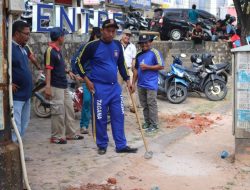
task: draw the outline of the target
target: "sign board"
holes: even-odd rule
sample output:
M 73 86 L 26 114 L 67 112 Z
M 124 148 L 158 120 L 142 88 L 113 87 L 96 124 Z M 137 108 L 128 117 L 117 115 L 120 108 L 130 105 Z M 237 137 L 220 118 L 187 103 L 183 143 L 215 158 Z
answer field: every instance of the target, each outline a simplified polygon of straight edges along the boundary
M 236 104 L 235 120 L 236 128 L 248 130 L 250 130 L 250 54 L 246 52 L 238 52 L 238 53 L 236 57 L 236 62 L 235 85 L 235 95 L 236 99 L 235 106 Z
M 79 31 L 82 33 L 88 33 L 89 24 L 90 24 L 95 27 L 101 27 L 104 20 L 108 18 L 114 19 L 118 18 L 118 19 L 122 17 L 122 13 L 116 13 L 108 14 L 108 12 L 104 11 L 94 10 L 78 7 L 69 7 L 66 9 L 62 6 L 58 5 L 44 4 L 35 4 L 33 5 L 32 20 L 32 32 L 49 32 L 51 28 L 57 26 L 55 27 L 67 28 L 67 30 L 71 33 L 73 33 Z M 53 20 L 53 18 L 55 18 L 55 22 L 54 26 L 48 26 L 50 27 L 42 26 L 42 24 L 41 24 L 43 20 Z M 52 15 L 48 14 L 45 12 L 49 12 L 53 13 Z M 77 22 L 79 18 L 81 22 Z M 76 16 L 80 14 L 80 17 Z M 78 23 L 82 23 L 79 26 Z

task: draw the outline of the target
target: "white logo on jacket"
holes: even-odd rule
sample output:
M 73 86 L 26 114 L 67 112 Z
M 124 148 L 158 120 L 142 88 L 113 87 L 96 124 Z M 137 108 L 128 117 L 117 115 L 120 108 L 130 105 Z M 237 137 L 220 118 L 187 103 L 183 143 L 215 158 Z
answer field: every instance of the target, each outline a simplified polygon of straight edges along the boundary
M 97 118 L 98 120 L 102 119 L 102 100 L 97 100 Z

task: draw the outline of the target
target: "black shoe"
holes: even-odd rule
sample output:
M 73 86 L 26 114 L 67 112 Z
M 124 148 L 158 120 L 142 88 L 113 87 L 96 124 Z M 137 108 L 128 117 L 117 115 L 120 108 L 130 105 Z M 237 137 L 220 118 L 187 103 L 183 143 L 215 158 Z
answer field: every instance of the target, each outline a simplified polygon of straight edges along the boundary
M 117 153 L 136 153 L 138 149 L 136 148 L 132 148 L 128 146 L 126 146 L 126 147 L 120 150 L 116 150 Z
M 98 150 L 98 154 L 103 155 L 106 153 L 106 148 L 99 148 Z

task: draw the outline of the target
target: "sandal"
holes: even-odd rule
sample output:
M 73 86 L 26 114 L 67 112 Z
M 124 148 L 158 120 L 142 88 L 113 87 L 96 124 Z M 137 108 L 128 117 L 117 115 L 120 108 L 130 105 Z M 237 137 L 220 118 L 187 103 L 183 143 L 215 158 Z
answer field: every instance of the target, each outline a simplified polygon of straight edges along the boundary
M 67 140 L 82 140 L 84 137 L 80 135 L 75 135 L 72 137 L 66 137 Z

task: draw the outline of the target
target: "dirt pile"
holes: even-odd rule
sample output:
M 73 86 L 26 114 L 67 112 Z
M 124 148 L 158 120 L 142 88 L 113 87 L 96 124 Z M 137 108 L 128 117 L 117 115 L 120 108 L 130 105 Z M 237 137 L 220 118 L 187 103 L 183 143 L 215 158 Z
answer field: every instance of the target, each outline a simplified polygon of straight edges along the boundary
M 181 112 L 183 113 L 172 115 L 160 115 L 159 117 L 162 122 L 163 120 L 163 126 L 167 128 L 174 128 L 179 126 L 183 126 L 192 128 L 194 132 L 194 133 L 198 134 L 205 130 L 213 124 L 215 123 L 215 120 L 220 120 L 223 118 L 220 116 L 214 116 L 210 113 L 200 114 L 189 114 L 191 113 Z

